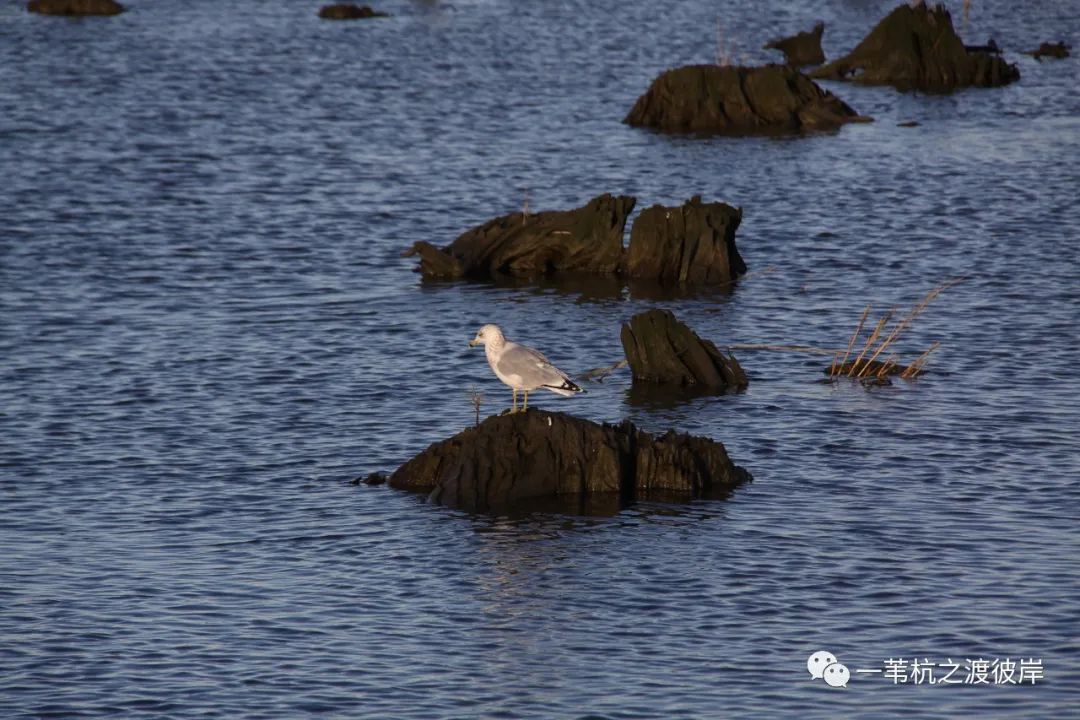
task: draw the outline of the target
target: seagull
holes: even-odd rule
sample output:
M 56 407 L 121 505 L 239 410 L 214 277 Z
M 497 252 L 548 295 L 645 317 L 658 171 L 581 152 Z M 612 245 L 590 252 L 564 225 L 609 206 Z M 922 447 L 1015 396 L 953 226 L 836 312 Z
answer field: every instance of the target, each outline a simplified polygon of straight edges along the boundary
M 492 324 L 487 324 L 480 328 L 473 340 L 469 342 L 469 347 L 484 344 L 487 359 L 496 376 L 513 390 L 513 404 L 511 412 L 517 412 L 517 391 L 524 391 L 524 404 L 521 411 L 526 412 L 529 392 L 541 388 L 563 396 L 570 396 L 584 391 L 537 350 L 507 340 L 499 326 Z

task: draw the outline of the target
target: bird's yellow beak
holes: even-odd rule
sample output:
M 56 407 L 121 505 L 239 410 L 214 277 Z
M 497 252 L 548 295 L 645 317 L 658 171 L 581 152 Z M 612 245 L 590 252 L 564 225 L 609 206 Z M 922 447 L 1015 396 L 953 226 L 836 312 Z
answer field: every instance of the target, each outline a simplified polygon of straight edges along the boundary
M 474 338 L 473 340 L 469 341 L 468 346 L 471 347 L 469 348 L 474 347 L 478 344 L 478 340 Z

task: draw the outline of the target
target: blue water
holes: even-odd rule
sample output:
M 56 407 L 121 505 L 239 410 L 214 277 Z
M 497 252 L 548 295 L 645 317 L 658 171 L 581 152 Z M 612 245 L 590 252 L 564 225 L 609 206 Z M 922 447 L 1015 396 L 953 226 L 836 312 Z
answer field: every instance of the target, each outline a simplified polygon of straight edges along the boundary
M 1080 701 L 1080 383 L 1076 370 L 1080 313 L 1080 101 L 1075 60 L 1037 62 L 1015 52 L 1058 38 L 1080 46 L 1080 16 L 1074 3 L 976 1 L 962 33 L 974 43 L 993 35 L 1023 72 L 1019 84 L 946 96 L 902 95 L 888 88 L 829 87 L 876 123 L 800 139 L 672 138 L 623 126 L 620 119 L 661 69 L 715 58 L 718 14 L 727 53 L 750 64 L 775 58 L 761 44 L 824 19 L 827 55 L 849 48 L 891 7 L 887 1 L 650 4 L 639 0 L 383 2 L 392 19 L 361 23 L 319 22 L 316 2 L 129 2 L 130 12 L 112 19 L 43 19 L 6 0 L 0 10 L 0 716 L 7 718 L 225 717 L 565 718 L 724 717 L 1075 717 Z M 791 343 L 843 348 L 864 306 L 905 308 L 948 277 L 966 277 L 932 304 L 900 345 L 907 360 L 940 340 L 924 379 L 873 390 L 820 383 L 823 357 L 801 353 L 738 352 L 752 380 L 747 392 L 673 403 L 632 395 L 625 370 L 578 398 L 535 397 L 537 406 L 718 438 L 755 479 L 727 501 L 634 505 L 611 517 L 472 517 L 387 488 L 349 485 L 359 474 L 388 469 L 473 422 L 470 387 L 484 393 L 484 414 L 500 411 L 510 398 L 466 340 L 491 321 L 575 373 L 620 359 L 619 324 L 648 307 L 666 307 L 715 343 Z M 737 243 L 753 274 L 731 291 L 671 299 L 611 286 L 423 285 L 400 252 L 419 239 L 445 245 L 467 228 L 508 211 L 576 207 L 602 191 L 637 195 L 640 208 L 700 195 L 745 209 Z M 884 659 L 1041 659 L 1045 677 L 1023 686 L 907 685 L 856 673 L 845 690 L 808 678 L 806 657 L 824 648 L 853 669 L 883 668 Z

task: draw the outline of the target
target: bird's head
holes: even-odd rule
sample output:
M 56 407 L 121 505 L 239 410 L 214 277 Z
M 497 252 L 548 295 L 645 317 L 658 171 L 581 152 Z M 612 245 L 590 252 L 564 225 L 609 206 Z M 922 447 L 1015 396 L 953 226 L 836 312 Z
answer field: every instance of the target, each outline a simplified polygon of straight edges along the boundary
M 502 344 L 505 340 L 501 330 L 497 325 L 491 324 L 486 324 L 478 330 L 473 340 L 468 343 L 471 348 L 477 345 L 489 345 L 498 346 Z

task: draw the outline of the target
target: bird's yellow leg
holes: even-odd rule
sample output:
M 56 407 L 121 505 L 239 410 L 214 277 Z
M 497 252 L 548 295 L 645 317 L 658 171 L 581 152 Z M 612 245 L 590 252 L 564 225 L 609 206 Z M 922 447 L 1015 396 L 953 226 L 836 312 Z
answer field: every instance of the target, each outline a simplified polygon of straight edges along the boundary
M 517 412 L 517 395 L 518 391 L 512 387 L 513 396 L 512 407 L 511 412 L 513 413 Z
M 527 411 L 528 391 L 529 390 L 524 390 L 524 406 L 522 412 Z

